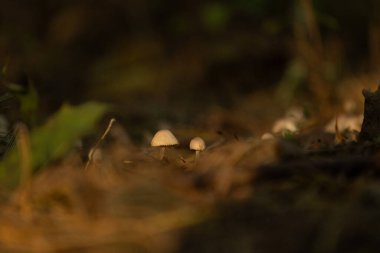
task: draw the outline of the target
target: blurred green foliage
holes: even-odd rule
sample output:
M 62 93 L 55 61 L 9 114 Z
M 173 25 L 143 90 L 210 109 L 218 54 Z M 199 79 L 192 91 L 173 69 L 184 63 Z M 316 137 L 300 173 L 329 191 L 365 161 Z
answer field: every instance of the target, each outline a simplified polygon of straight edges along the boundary
M 63 105 L 61 109 L 49 118 L 45 124 L 32 130 L 30 134 L 31 171 L 34 172 L 51 162 L 60 158 L 68 152 L 73 149 L 76 142 L 80 141 L 80 138 L 90 133 L 95 129 L 96 123 L 107 110 L 107 106 L 103 104 L 92 102 L 88 102 L 79 106 Z M 14 186 L 19 182 L 20 178 L 21 161 L 25 158 L 20 156 L 19 147 L 15 147 L 6 156 L 0 164 L 0 181 L 3 185 Z

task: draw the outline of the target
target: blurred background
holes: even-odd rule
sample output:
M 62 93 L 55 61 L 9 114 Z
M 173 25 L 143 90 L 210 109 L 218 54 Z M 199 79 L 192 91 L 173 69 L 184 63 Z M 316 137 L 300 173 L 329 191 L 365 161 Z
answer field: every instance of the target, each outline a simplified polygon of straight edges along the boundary
M 114 111 L 122 121 L 129 125 L 133 136 L 141 128 L 157 128 L 165 122 L 202 127 L 228 128 L 229 121 L 236 128 L 248 131 L 252 128 L 252 123 L 264 122 L 267 117 L 276 117 L 291 105 L 299 105 L 316 114 L 329 115 L 335 113 L 345 99 L 361 100 L 361 88 L 376 86 L 380 59 L 380 0 L 347 1 L 275 0 L 198 1 L 150 0 L 84 0 L 80 1 L 68 0 L 54 1 L 40 0 L 28 1 L 0 0 L 0 64 L 3 68 L 2 80 L 21 85 L 22 89 L 17 91 L 24 95 L 32 93 L 37 105 L 31 109 L 36 110 L 39 119 L 54 112 L 65 102 L 76 104 L 90 100 L 104 101 L 113 105 Z M 17 103 L 4 109 L 8 112 L 17 107 Z M 6 93 L 9 85 L 0 89 Z
M 380 80 L 380 0 L 236 0 L 232 1 L 198 0 L 0 0 L 0 159 L 0 191 L 0 252 L 269 252 L 379 252 L 380 203 L 378 138 L 371 142 L 356 143 L 355 139 L 363 121 L 363 88 L 374 89 Z M 179 140 L 180 148 L 167 150 L 163 161 L 158 161 L 158 147 L 149 148 L 152 134 L 160 128 L 172 129 Z M 202 136 L 208 147 L 198 162 L 187 146 L 193 136 Z M 274 130 L 277 122 L 291 129 L 278 130 L 274 140 L 257 141 L 262 134 Z M 107 114 L 102 102 L 111 105 Z M 118 120 L 111 131 L 112 119 Z

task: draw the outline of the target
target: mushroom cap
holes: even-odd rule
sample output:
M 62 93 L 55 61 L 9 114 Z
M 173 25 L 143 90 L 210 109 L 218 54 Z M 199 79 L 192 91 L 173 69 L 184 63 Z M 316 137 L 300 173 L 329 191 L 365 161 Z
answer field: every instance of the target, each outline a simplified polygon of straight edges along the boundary
M 203 139 L 199 137 L 195 137 L 190 141 L 190 145 L 189 145 L 191 150 L 203 151 L 206 147 L 205 143 Z
M 274 139 L 274 138 L 273 134 L 269 133 L 264 133 L 261 137 L 262 140 Z
M 171 131 L 167 130 L 159 130 L 154 136 L 151 141 L 151 146 L 155 147 L 170 146 L 178 145 L 179 143 L 177 139 L 172 133 Z

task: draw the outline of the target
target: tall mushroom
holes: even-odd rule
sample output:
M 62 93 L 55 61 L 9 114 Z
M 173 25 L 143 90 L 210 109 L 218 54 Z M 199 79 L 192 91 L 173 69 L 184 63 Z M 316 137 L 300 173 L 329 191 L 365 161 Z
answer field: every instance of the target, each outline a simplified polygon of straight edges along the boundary
M 196 163 L 199 158 L 199 156 L 200 152 L 204 150 L 206 146 L 204 140 L 202 138 L 198 137 L 194 137 L 190 142 L 190 146 L 189 144 L 190 150 L 195 150 L 195 161 Z
M 165 155 L 165 148 L 168 147 L 178 145 L 179 143 L 177 139 L 172 133 L 171 131 L 167 130 L 159 130 L 154 136 L 151 141 L 151 146 L 154 147 L 160 147 L 160 160 L 164 160 L 163 159 Z

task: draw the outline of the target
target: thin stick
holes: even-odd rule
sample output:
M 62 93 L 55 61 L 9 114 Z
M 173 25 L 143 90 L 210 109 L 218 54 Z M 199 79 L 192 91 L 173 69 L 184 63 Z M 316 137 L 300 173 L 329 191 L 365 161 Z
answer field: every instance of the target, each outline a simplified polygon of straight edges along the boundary
M 88 160 L 86 164 L 85 169 L 87 169 L 91 163 L 93 159 L 93 156 L 96 150 L 100 144 L 106 137 L 110 131 L 113 125 L 116 121 L 114 118 L 112 118 L 109 123 L 105 131 L 102 136 L 98 139 L 94 146 L 90 149 L 88 156 Z
M 3 76 L 6 76 L 8 73 L 8 68 L 10 64 L 10 57 L 8 56 L 4 65 L 5 66 L 3 66 L 1 71 Z
M 20 183 L 23 183 L 29 179 L 32 173 L 32 159 L 30 142 L 29 133 L 26 125 L 22 123 L 18 123 L 16 127 L 16 141 L 18 150 L 20 157 L 20 166 L 21 172 L 20 179 Z
M 344 140 L 344 138 L 339 129 L 338 122 L 338 117 L 336 117 L 335 126 L 335 144 L 341 144 Z

